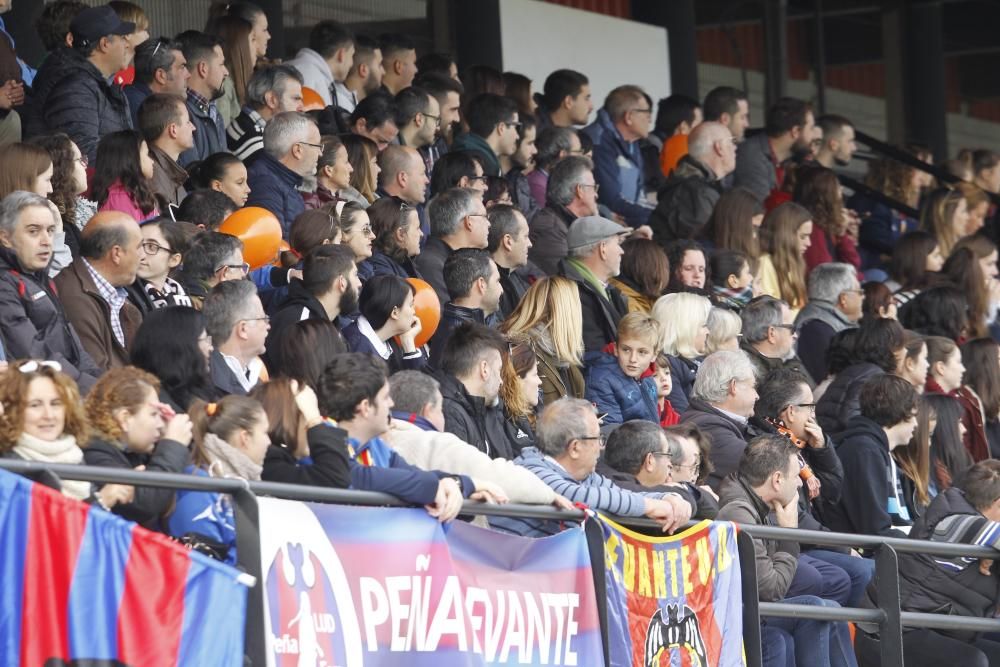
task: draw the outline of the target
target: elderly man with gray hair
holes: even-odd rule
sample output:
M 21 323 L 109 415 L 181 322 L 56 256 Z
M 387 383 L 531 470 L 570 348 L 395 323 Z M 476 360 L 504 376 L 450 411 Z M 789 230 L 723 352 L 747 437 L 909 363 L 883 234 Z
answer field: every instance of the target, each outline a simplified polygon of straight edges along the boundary
M 257 69 L 253 74 L 246 87 L 246 101 L 240 113 L 233 120 L 227 128 L 227 145 L 232 153 L 249 166 L 264 147 L 264 130 L 268 122 L 278 113 L 291 112 L 301 112 L 303 108 L 303 77 L 295 67 L 285 64 L 267 66 Z
M 629 491 L 618 486 L 610 479 L 595 471 L 605 443 L 593 405 L 582 399 L 562 398 L 547 406 L 539 417 L 536 428 L 538 447 L 526 447 L 514 463 L 528 469 L 557 493 L 572 501 L 585 504 L 592 509 L 611 514 L 629 517 L 645 516 L 659 522 L 665 532 L 673 532 L 690 518 L 692 507 L 686 499 L 674 492 Z M 496 517 L 489 520 L 492 526 L 518 534 L 537 537 L 555 534 L 561 530 L 560 521 Z
M 718 122 L 704 122 L 695 127 L 688 137 L 688 154 L 681 159 L 659 194 L 657 207 L 650 216 L 649 223 L 657 240 L 664 245 L 674 240 L 694 238 L 702 227 L 707 223 L 723 191 L 722 180 L 735 169 L 736 148 L 731 132 L 726 126 Z
M 316 173 L 318 160 L 323 150 L 320 132 L 315 122 L 303 113 L 291 111 L 277 114 L 267 123 L 263 137 L 263 150 L 258 158 L 248 168 L 248 186 L 252 189 L 246 205 L 264 207 L 277 217 L 282 227 L 282 236 L 287 240 L 291 224 L 306 209 L 298 188 L 306 177 L 313 177 Z
M 578 218 L 598 215 L 597 193 L 598 189 L 593 172 L 593 163 L 587 158 L 580 156 L 568 156 L 555 164 L 548 179 L 546 206 L 535 214 L 529 223 L 529 236 L 532 246 L 529 252 L 529 260 L 548 275 L 556 275 L 560 261 L 568 255 L 567 238 L 569 227 Z
M 211 378 L 216 388 L 225 394 L 246 395 L 259 383 L 264 364 L 260 358 L 264 353 L 270 325 L 254 283 L 248 280 L 231 280 L 222 282 L 215 286 L 206 298 L 203 310 L 206 331 L 211 338 L 214 347 L 209 360 Z
M 430 227 L 430 235 L 420 253 L 413 260 L 423 279 L 433 287 L 442 305 L 452 300 L 444 278 L 444 263 L 453 251 L 463 248 L 487 248 L 490 225 L 480 192 L 469 188 L 452 188 L 436 195 L 428 204 L 427 211 Z
M 808 278 L 808 303 L 799 313 L 795 321 L 799 336 L 798 349 L 799 356 L 805 368 L 814 379 L 826 377 L 826 351 L 834 335 L 843 330 L 857 327 L 862 315 L 862 306 L 864 298 L 855 267 L 849 264 L 832 262 L 819 265 L 813 269 Z
M 753 412 L 757 398 L 755 369 L 747 355 L 741 351 L 719 351 L 708 356 L 698 370 L 692 392 L 689 408 L 681 417 L 681 423 L 694 423 L 708 436 L 712 443 L 710 459 L 714 467 L 707 480 L 710 487 L 717 493 L 724 478 L 737 469 L 747 442 L 757 434 L 749 425 L 748 421 Z
M 796 332 L 791 311 L 788 305 L 783 301 L 767 295 L 762 295 L 750 301 L 740 313 L 742 324 L 742 339 L 740 345 L 755 367 L 758 378 L 763 379 L 772 371 L 781 368 L 787 368 L 797 371 L 805 376 L 811 389 L 815 387 L 815 383 L 806 372 L 801 362 L 795 355 Z

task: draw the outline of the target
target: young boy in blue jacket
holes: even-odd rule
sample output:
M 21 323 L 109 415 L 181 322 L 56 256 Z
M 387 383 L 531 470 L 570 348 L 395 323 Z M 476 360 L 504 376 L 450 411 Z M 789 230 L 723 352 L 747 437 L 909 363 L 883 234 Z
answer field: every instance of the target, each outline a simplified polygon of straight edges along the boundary
M 599 414 L 605 414 L 602 425 L 619 424 L 636 418 L 659 423 L 656 379 L 651 376 L 642 378 L 656 357 L 660 346 L 660 327 L 658 322 L 648 314 L 635 312 L 623 317 L 618 326 L 617 342 L 607 347 L 603 356 L 590 366 L 586 380 L 586 399 L 593 402 Z

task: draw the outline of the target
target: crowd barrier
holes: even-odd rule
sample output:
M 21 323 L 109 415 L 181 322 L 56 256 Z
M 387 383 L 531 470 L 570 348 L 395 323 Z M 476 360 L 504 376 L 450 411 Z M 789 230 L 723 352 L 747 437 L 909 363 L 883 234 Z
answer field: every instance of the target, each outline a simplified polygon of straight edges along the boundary
M 881 639 L 881 664 L 885 667 L 903 667 L 902 628 L 916 628 L 1000 633 L 1000 619 L 906 612 L 900 610 L 897 553 L 918 553 L 940 556 L 995 559 L 996 551 L 987 547 L 762 526 L 740 525 L 737 543 L 742 575 L 744 648 L 748 666 L 761 666 L 760 617 L 784 617 L 877 624 Z M 257 499 L 261 497 L 346 505 L 407 507 L 395 497 L 379 493 L 273 483 L 84 466 L 45 464 L 0 458 L 0 468 L 32 478 L 45 474 L 66 479 L 178 489 L 193 489 L 231 494 L 236 518 L 239 565 L 259 583 L 250 590 L 247 613 L 246 654 L 249 665 L 266 665 L 264 612 Z M 753 537 L 786 540 L 812 545 L 850 547 L 873 551 L 876 566 L 875 580 L 881 605 L 879 609 L 817 607 L 758 602 Z M 588 516 L 584 511 L 565 511 L 539 506 L 466 503 L 464 515 L 488 515 L 581 522 Z M 660 531 L 652 520 L 612 516 L 612 520 L 635 529 Z M 600 536 L 590 541 L 591 548 L 604 542 Z M 607 631 L 602 615 L 602 630 Z

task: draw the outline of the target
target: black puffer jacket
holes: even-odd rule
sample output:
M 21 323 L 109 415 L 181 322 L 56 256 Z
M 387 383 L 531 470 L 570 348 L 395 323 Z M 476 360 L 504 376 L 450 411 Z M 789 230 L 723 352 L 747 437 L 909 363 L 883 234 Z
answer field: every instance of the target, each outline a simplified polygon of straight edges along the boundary
M 704 227 L 721 195 L 722 186 L 710 169 L 687 154 L 679 162 L 667 182 L 658 194 L 658 205 L 649 218 L 649 224 L 657 241 L 665 246 L 675 240 L 695 238 L 700 230 Z
M 849 427 L 852 419 L 860 415 L 860 392 L 865 383 L 873 377 L 886 374 L 884 370 L 871 362 L 860 362 L 850 366 L 838 373 L 818 402 L 816 409 L 816 420 L 825 432 L 835 436 Z
M 453 377 L 442 373 L 437 376 L 443 398 L 443 411 L 445 418 L 445 431 L 453 434 L 493 458 L 501 458 L 512 460 L 520 447 L 514 445 L 510 440 L 502 408 L 498 406 L 487 406 L 483 398 L 470 395 L 460 381 Z
M 83 154 L 93 163 L 100 138 L 110 133 L 133 128 L 128 102 L 120 87 L 111 85 L 91 62 L 72 49 L 59 49 L 48 57 L 35 78 L 32 86 L 31 107 L 33 119 L 28 128 L 27 135 L 63 132 L 73 139 Z

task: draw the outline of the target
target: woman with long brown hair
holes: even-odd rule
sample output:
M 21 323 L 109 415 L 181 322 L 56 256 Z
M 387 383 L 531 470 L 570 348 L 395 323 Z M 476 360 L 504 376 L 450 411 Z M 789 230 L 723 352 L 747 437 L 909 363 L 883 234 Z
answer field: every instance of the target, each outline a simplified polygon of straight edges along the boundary
M 809 271 L 819 264 L 836 261 L 852 264 L 856 269 L 861 269 L 861 259 L 858 253 L 855 239 L 849 232 L 848 219 L 843 206 L 842 188 L 836 175 L 831 169 L 819 166 L 805 166 L 798 169 L 796 186 L 793 198 L 795 202 L 803 206 L 812 214 L 813 226 L 810 246 L 805 253 L 806 266 Z
M 941 271 L 943 277 L 962 290 L 968 303 L 969 329 L 969 337 L 987 336 L 996 317 L 997 309 L 1000 304 L 1000 281 L 998 281 L 998 251 L 996 245 L 983 235 L 977 234 L 962 239 L 956 244 Z
M 377 161 L 378 149 L 374 141 L 359 135 L 347 135 L 342 138 L 342 143 L 346 147 L 349 161 L 353 169 L 349 181 L 349 186 L 338 191 L 340 197 L 366 208 L 375 201 L 378 178 L 380 171 Z
M 509 352 L 505 357 L 501 370 L 500 400 L 503 406 L 507 429 L 512 443 L 520 443 L 535 444 L 534 429 L 541 399 L 542 380 L 539 375 L 537 358 L 532 343 L 526 342 L 510 345 Z M 525 438 L 517 437 L 519 431 Z
M 764 212 L 761 202 L 749 189 L 737 187 L 722 194 L 702 232 L 699 241 L 707 246 L 711 245 L 713 249 L 723 249 L 741 252 L 751 259 L 751 269 L 756 269 L 756 261 L 760 253 L 758 231 L 764 219 Z
M 917 228 L 917 220 L 879 201 L 873 200 L 857 192 L 848 203 L 850 208 L 857 212 L 861 220 L 859 232 L 859 251 L 862 261 L 862 270 L 885 267 L 893 254 L 896 243 L 902 235 Z M 877 191 L 912 209 L 918 209 L 920 194 L 920 179 L 918 170 L 890 158 L 871 161 L 864 183 Z
M 813 229 L 812 217 L 808 210 L 797 204 L 789 202 L 777 207 L 766 215 L 761 228 L 762 254 L 759 259 L 758 272 L 758 284 L 762 293 L 784 300 L 796 314 L 807 302 L 805 253 L 810 246 Z
M 666 253 L 660 244 L 650 239 L 634 238 L 622 243 L 623 256 L 619 275 L 610 279 L 611 285 L 617 287 L 627 299 L 629 312 L 649 313 L 654 302 L 662 295 L 670 280 L 670 264 Z
M 230 14 L 218 19 L 214 25 L 214 34 L 221 39 L 225 62 L 229 75 L 223 80 L 221 97 L 215 103 L 226 127 L 237 117 L 246 101 L 246 88 L 255 68 L 257 56 L 254 40 L 254 28 L 252 23 L 238 16 Z
M 81 229 L 97 211 L 97 203 L 84 199 L 81 195 L 88 189 L 86 167 L 88 163 L 74 142 L 64 132 L 34 137 L 30 143 L 42 148 L 48 152 L 53 169 L 50 183 L 52 190 L 48 197 L 54 204 L 62 217 L 67 238 L 67 243 L 76 256 L 79 246 L 79 238 Z
M 992 338 L 977 338 L 964 343 L 961 347 L 962 362 L 966 370 L 962 382 L 962 386 L 957 392 L 960 399 L 968 399 L 974 396 L 978 399 L 985 433 L 991 458 L 1000 458 L 1000 344 Z M 971 416 L 975 419 L 977 413 L 973 412 Z

